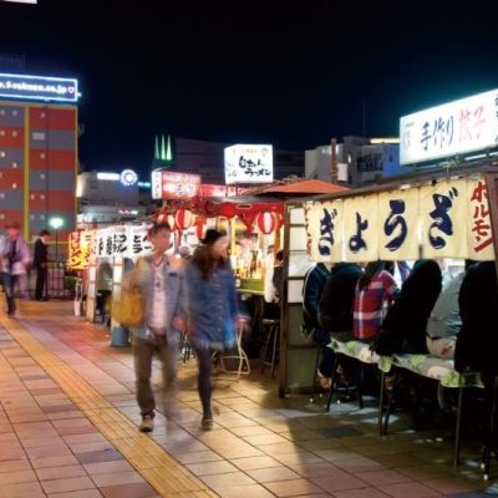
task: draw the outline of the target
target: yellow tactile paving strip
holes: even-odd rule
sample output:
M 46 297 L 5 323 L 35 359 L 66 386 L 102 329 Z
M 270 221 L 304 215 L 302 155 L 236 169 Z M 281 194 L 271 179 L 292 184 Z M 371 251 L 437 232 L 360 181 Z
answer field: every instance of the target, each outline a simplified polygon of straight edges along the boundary
M 35 338 L 17 320 L 8 320 L 0 315 L 0 322 L 25 351 L 40 365 L 90 421 L 162 497 L 218 497 L 206 485 L 165 452 L 153 439 L 137 431 L 137 426 L 108 402 L 79 375 Z

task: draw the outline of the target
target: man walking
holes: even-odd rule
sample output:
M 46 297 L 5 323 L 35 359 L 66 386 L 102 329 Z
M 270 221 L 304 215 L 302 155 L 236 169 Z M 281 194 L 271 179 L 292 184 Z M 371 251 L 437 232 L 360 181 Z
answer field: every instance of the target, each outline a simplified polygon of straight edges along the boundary
M 50 239 L 50 232 L 45 229 L 40 232 L 39 237 L 36 241 L 34 247 L 33 267 L 35 268 L 36 272 L 35 300 L 40 301 L 47 301 L 48 299 L 46 286 L 47 282 L 48 268 L 48 243 Z

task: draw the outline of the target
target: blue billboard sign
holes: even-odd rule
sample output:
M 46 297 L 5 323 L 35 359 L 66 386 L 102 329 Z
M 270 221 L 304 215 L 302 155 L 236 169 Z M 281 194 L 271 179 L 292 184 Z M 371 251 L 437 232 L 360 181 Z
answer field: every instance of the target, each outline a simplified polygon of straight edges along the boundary
M 76 103 L 79 96 L 77 79 L 14 74 L 0 73 L 0 97 L 31 100 L 66 102 Z

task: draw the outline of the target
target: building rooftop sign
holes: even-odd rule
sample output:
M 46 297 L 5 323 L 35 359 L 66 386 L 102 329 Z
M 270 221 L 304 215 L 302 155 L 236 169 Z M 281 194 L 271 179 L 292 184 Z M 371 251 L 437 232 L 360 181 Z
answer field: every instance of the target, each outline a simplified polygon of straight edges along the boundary
M 498 89 L 490 91 L 411 114 L 400 118 L 400 164 L 405 165 L 446 158 L 478 151 L 494 148 L 498 147 Z
M 19 99 L 76 103 L 80 95 L 78 91 L 78 79 L 15 74 L 0 73 L 0 97 Z
M 151 186 L 152 197 L 154 200 L 161 199 L 187 199 L 199 195 L 199 193 L 201 182 L 201 177 L 198 175 L 187 174 L 171 171 L 162 171 L 158 170 L 152 172 L 151 178 L 152 188 Z
M 224 149 L 225 179 L 225 184 L 258 184 L 263 183 L 267 184 L 273 182 L 273 149 L 272 145 L 243 145 L 237 144 Z

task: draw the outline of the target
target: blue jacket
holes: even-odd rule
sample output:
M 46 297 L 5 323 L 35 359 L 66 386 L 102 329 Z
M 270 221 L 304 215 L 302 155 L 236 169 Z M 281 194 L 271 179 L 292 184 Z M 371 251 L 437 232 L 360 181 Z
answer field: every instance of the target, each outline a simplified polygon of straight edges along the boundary
M 207 348 L 218 349 L 230 348 L 235 346 L 236 334 L 234 323 L 240 316 L 235 280 L 229 259 L 224 267 L 216 265 L 208 280 L 203 279 L 201 272 L 194 258 L 188 264 L 186 274 L 190 326 L 191 328 L 189 340 L 193 347 L 197 349 L 203 349 Z

